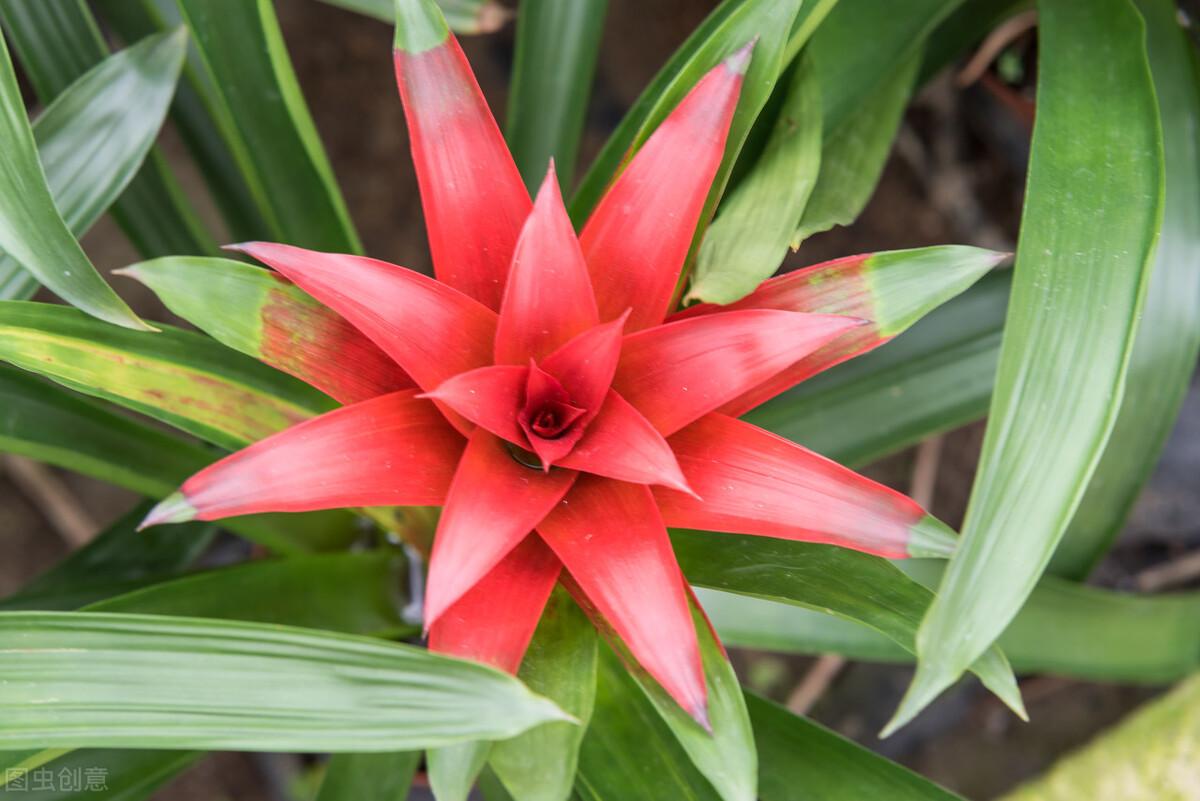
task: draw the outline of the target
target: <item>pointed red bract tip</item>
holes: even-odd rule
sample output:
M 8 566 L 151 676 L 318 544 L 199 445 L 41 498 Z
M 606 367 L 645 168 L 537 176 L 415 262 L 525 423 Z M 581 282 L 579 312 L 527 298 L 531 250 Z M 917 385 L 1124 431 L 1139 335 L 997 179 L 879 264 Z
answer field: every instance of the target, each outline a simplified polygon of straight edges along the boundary
M 175 492 L 156 505 L 139 525 L 136 530 L 141 531 L 147 528 L 163 524 L 187 522 L 196 519 L 197 511 L 181 492 Z

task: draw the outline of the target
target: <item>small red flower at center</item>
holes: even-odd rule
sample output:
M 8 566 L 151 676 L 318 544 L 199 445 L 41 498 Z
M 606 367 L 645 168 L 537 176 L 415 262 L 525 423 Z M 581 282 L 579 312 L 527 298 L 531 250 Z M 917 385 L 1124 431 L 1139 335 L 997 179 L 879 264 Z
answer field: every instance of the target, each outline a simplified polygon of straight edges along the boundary
M 370 353 L 375 346 L 407 373 L 413 387 L 353 403 L 250 446 L 195 475 L 150 514 L 146 524 L 263 512 L 388 505 L 443 505 L 432 552 L 425 612 L 431 647 L 516 671 L 553 586 L 560 578 L 617 634 L 640 664 L 698 720 L 706 719 L 706 688 L 686 586 L 666 535 L 668 525 L 838 544 L 892 557 L 945 547 L 947 532 L 911 500 L 733 416 L 821 370 L 887 340 L 887 331 L 856 316 L 810 313 L 809 271 L 770 280 L 743 301 L 728 307 L 698 307 L 669 317 L 678 279 L 718 166 L 751 51 L 744 47 L 706 75 L 625 166 L 577 238 L 566 212 L 552 166 L 532 204 L 461 52 L 427 2 L 403 3 L 395 57 L 438 280 L 370 258 L 312 252 L 280 244 L 252 243 L 235 247 L 272 267 L 348 321 L 345 335 L 370 340 L 343 352 Z M 860 258 L 822 267 L 843 298 L 865 298 Z M 345 364 L 324 371 L 352 373 L 362 365 Z

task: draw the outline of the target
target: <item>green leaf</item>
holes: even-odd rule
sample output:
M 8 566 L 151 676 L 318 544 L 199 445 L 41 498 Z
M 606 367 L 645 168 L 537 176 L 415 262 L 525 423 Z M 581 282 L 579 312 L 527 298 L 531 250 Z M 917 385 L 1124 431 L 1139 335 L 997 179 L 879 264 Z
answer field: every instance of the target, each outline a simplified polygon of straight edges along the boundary
M 565 716 L 553 703 L 532 694 L 514 678 L 478 664 L 443 657 L 418 648 L 351 636 L 280 626 L 130 614 L 0 612 L 0 667 L 7 681 L 0 702 L 0 744 L 9 750 L 36 747 L 102 747 L 193 748 L 269 751 L 378 752 L 447 745 L 470 739 L 496 739 L 515 735 L 534 725 Z
M 746 420 L 802 444 L 843 464 L 863 465 L 934 435 L 983 417 L 992 391 L 1012 273 L 1006 271 L 987 276 L 960 296 L 935 309 L 892 342 L 813 378 L 744 415 Z
M 693 602 L 692 615 L 697 632 L 708 695 L 708 712 L 711 731 L 706 731 L 659 686 L 640 670 L 631 673 L 695 766 L 723 801 L 753 801 L 757 796 L 757 755 L 754 736 L 739 683 L 722 645 L 713 631 L 703 611 Z
M 435 0 L 450 28 L 458 34 L 480 34 L 493 32 L 501 28 L 512 14 L 506 8 L 495 0 Z M 373 17 L 391 25 L 395 23 L 395 0 L 323 0 L 330 4 Z
M 437 801 L 467 801 L 476 780 L 486 763 L 491 746 L 490 742 L 482 740 L 473 740 L 429 750 L 425 756 L 430 787 Z
M 149 415 L 227 448 L 236 449 L 334 407 L 333 401 L 296 380 L 234 352 L 205 336 L 164 326 L 161 333 L 150 337 L 99 324 L 73 310 L 57 305 L 12 301 L 0 302 L 0 359 L 46 376 L 73 389 L 100 397 Z
M 334 252 L 361 252 L 361 247 L 295 76 L 270 0 L 177 0 L 180 9 L 200 51 L 218 107 L 213 114 L 233 126 L 226 126 L 227 143 L 276 239 L 300 246 Z
M 1200 630 L 1193 624 L 1200 612 L 1200 595 L 1194 593 L 1148 597 L 1108 591 L 1049 577 L 1044 577 L 998 642 L 1019 674 L 1048 673 L 1089 681 L 1155 684 L 1179 680 L 1200 668 Z M 864 661 L 911 663 L 914 655 L 892 640 L 863 625 L 824 613 L 757 598 L 701 589 L 697 592 L 725 642 L 732 646 L 808 654 L 837 653 Z
M 172 108 L 172 118 L 185 144 L 192 154 L 232 236 L 239 241 L 270 238 L 271 232 L 233 154 L 233 142 L 237 136 L 234 124 L 218 95 L 195 43 L 191 41 Z M 102 13 L 105 21 L 125 42 L 132 42 L 160 31 L 184 25 L 183 19 L 175 0 L 95 0 L 94 4 Z
M 1128 0 L 1106 0 L 1083 7 L 1068 0 L 1043 0 L 1039 10 L 1040 48 L 1038 104 L 1026 198 L 1012 294 L 986 436 L 961 542 L 918 635 L 918 672 L 890 728 L 911 719 L 999 636 L 1032 590 L 1077 507 L 1115 421 L 1162 213 L 1162 148 L 1158 112 L 1146 56 L 1143 22 Z
M 39 767 L 30 766 L 26 772 L 15 771 L 8 776 L 0 775 L 0 785 L 7 793 L 26 801 L 77 801 L 83 797 L 91 801 L 140 801 L 147 798 L 181 772 L 192 765 L 203 755 L 197 752 L 180 751 L 85 749 L 69 752 L 45 762 Z M 32 788 L 40 786 L 39 780 L 53 788 L 37 792 Z M 4 766 L 4 759 L 8 754 L 0 754 L 0 767 Z
M 776 704 L 747 693 L 746 700 L 760 751 L 760 800 L 765 801 L 862 801 L 866 799 L 886 799 L 890 801 L 962 801 L 955 796 L 905 768 L 874 753 L 809 720 L 792 714 Z
M 79 236 L 110 203 L 115 218 L 138 250 L 146 257 L 171 253 L 212 253 L 217 246 L 186 198 L 160 151 L 151 148 L 175 89 L 186 36 L 176 31 L 154 37 L 155 46 L 140 42 L 129 49 L 150 51 L 129 59 L 118 58 L 125 71 L 118 83 L 112 73 L 91 76 L 83 86 L 72 89 L 72 84 L 108 60 L 110 52 L 89 9 L 82 0 L 6 0 L 0 12 L 14 47 L 41 101 L 50 105 L 70 90 L 75 94 L 76 113 L 86 109 L 87 94 L 102 94 L 104 104 L 91 111 L 91 119 L 70 121 L 69 111 L 60 111 L 58 123 L 90 131 L 82 142 L 68 142 L 50 157 L 68 164 L 52 166 L 35 122 L 34 129 L 47 179 L 58 207 L 73 232 Z M 82 199 L 97 202 L 95 195 L 110 192 L 104 203 L 90 213 L 82 227 L 72 221 L 77 212 L 65 207 L 60 193 L 84 194 Z M 54 171 L 63 168 L 71 170 L 70 180 L 81 186 L 56 185 Z M 133 137 L 132 142 L 113 137 L 114 133 Z M 123 114 L 110 113 L 117 104 L 125 110 Z M 121 182 L 110 187 L 113 173 Z M 137 97 L 139 102 L 131 104 L 127 98 Z
M 1193 677 L 1166 695 L 1149 703 L 1127 719 L 1060 761 L 1046 775 L 1003 797 L 1002 801 L 1073 801 L 1084 798 L 1094 801 L 1186 801 L 1196 793 L 1196 765 L 1200 763 L 1200 677 Z
M 588 216 L 619 169 L 638 149 L 702 76 L 728 56 L 759 36 L 729 132 L 724 162 L 716 177 L 701 220 L 708 221 L 723 190 L 733 163 L 752 124 L 765 103 L 780 73 L 788 34 L 800 20 L 796 15 L 822 14 L 832 3 L 801 4 L 793 0 L 726 0 L 693 33 L 649 84 L 614 132 L 583 179 L 570 205 L 572 219 L 578 224 Z
M 96 317 L 118 325 L 141 330 L 153 330 L 138 318 L 104 281 L 88 259 L 56 209 L 42 169 L 6 46 L 0 36 L 0 248 L 64 299 Z
M 675 552 L 688 581 L 699 586 L 783 602 L 822 611 L 869 626 L 911 652 L 916 650 L 916 630 L 934 595 L 907 576 L 885 559 L 838 547 L 768 538 L 678 530 L 671 535 Z M 1019 693 L 1006 660 L 1000 650 L 993 648 L 971 667 L 987 687 L 1019 714 L 1023 714 Z
M 835 127 L 827 126 L 828 140 L 822 151 L 820 172 L 798 225 L 790 236 L 793 250 L 812 234 L 853 222 L 868 201 L 878 182 L 912 90 L 920 60 L 917 52 L 903 62 L 892 66 L 885 78 L 852 109 L 846 111 L 843 121 Z M 823 50 L 815 46 L 821 38 L 822 27 L 814 40 L 816 68 L 826 86 L 831 79 L 824 76 L 830 72 L 839 74 L 833 65 L 824 67 Z
M 1147 25 L 1147 49 L 1161 114 L 1166 178 L 1163 226 L 1141 316 L 1138 323 L 1120 412 L 1088 488 L 1049 567 L 1056 574 L 1083 579 L 1120 532 L 1141 489 L 1156 464 L 1190 384 L 1200 345 L 1200 271 L 1195 268 L 1200 246 L 1200 145 L 1195 134 L 1200 128 L 1200 84 L 1195 73 L 1193 45 L 1177 21 L 1175 5 L 1167 0 L 1139 0 L 1138 4 Z
M 389 636 L 413 632 L 413 625 L 401 616 L 407 592 L 407 563 L 400 555 L 380 552 L 291 556 L 281 559 L 255 561 L 171 580 L 88 606 L 88 611 L 96 611 L 231 619 L 378 636 Z
M 592 714 L 596 690 L 597 639 L 594 627 L 565 591 L 558 587 L 551 597 L 517 675 L 531 690 L 553 701 L 579 721 L 579 725 L 562 722 L 542 724 L 514 738 L 493 744 L 489 756 L 490 766 L 504 786 L 517 801 L 565 801 L 569 798 L 576 774 L 581 743 Z
M 565 3 L 560 0 L 525 0 L 519 5 L 514 62 L 509 94 L 506 137 L 512 154 L 531 193 L 536 191 L 546 173 L 548 163 L 554 158 L 559 184 L 569 190 L 571 186 L 604 24 L 607 0 L 577 0 Z
M 783 103 L 761 156 L 721 203 L 717 216 L 703 238 L 687 299 L 725 304 L 742 298 L 779 268 L 814 187 L 821 164 L 821 94 L 810 57 L 802 55 L 790 72 Z
M 182 481 L 221 455 L 156 427 L 115 414 L 104 406 L 40 380 L 24 372 L 0 364 L 0 452 L 14 453 L 78 472 L 158 499 L 171 494 Z M 341 512 L 320 512 L 300 515 L 260 515 L 222 522 L 225 528 L 282 553 L 343 548 L 359 536 L 353 518 Z
M 665 722 L 611 649 L 601 648 L 598 663 L 596 700 L 592 719 L 583 741 L 575 790 L 579 801 L 714 801 L 719 798 L 691 761 Z
M 147 187 L 155 181 L 153 168 L 137 173 L 157 136 L 172 96 L 183 39 L 177 34 L 160 34 L 107 58 L 58 95 L 31 127 L 51 195 L 72 233 L 80 237 L 119 196 L 125 198 L 126 220 L 135 220 L 128 187 L 134 179 Z M 40 284 L 13 258 L 0 254 L 0 298 L 24 299 L 32 296 Z M 112 114 L 112 108 L 126 102 L 128 97 L 137 97 L 139 102 L 122 114 Z M 155 202 L 163 215 L 170 213 L 171 205 Z
M 834 142 L 832 136 L 859 108 L 912 59 L 917 58 L 926 38 L 964 0 L 907 0 L 900 13 L 892 0 L 840 0 L 812 38 L 812 46 L 822 86 L 825 141 Z
M 141 503 L 90 542 L 26 585 L 16 594 L 0 600 L 0 609 L 70 610 L 173 577 L 187 568 L 208 548 L 216 532 L 215 526 L 203 523 L 138 532 L 137 527 L 153 504 Z
M 420 752 L 400 752 L 396 753 L 358 754 L 336 754 L 331 758 L 316 801 L 405 801 L 414 775 L 420 760 Z

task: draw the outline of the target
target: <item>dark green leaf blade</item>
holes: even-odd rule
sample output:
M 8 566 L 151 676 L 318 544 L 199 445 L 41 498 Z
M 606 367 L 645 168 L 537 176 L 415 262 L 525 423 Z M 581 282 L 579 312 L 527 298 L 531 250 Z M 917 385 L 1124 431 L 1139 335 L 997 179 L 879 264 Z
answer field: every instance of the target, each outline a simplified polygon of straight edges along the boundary
M 761 156 L 722 202 L 717 215 L 701 243 L 693 277 L 686 299 L 726 304 L 742 298 L 779 268 L 814 188 L 821 165 L 821 128 L 820 90 L 810 58 L 802 55 L 790 71 L 782 107 Z
M 16 594 L 0 600 L 0 610 L 34 609 L 50 611 L 70 610 L 173 577 L 190 566 L 210 544 L 216 532 L 215 525 L 202 523 L 138 533 L 137 527 L 153 504 L 142 502 L 91 541 L 27 584 Z
M 910 56 L 902 63 L 894 65 L 886 76 L 837 127 L 829 128 L 828 139 L 822 151 L 820 172 L 798 225 L 791 236 L 791 246 L 795 249 L 812 234 L 851 223 L 864 208 L 878 182 L 912 90 L 920 54 Z M 818 75 L 825 68 L 818 49 L 816 59 Z
M 518 676 L 531 690 L 553 701 L 578 721 L 579 725 L 562 722 L 546 723 L 514 738 L 493 744 L 488 763 L 505 788 L 519 801 L 567 801 L 574 783 L 582 740 L 592 715 L 597 682 L 597 636 L 591 623 L 565 591 L 558 587 L 553 594 L 523 661 Z
M 147 140 L 128 143 L 138 155 L 122 179 L 124 190 L 112 205 L 114 217 L 138 250 L 146 257 L 176 253 L 213 253 L 217 246 L 186 198 L 161 153 L 150 147 L 161 125 L 179 75 L 180 50 L 186 46 L 182 33 L 166 47 L 167 35 L 156 36 L 161 52 L 155 61 L 131 65 L 135 72 L 125 75 L 122 84 L 109 86 L 112 76 L 91 78 L 86 91 L 110 95 L 108 101 L 92 119 L 73 123 L 132 129 Z M 81 0 L 8 0 L 0 6 L 0 14 L 41 101 L 49 106 L 70 90 L 78 101 L 82 88 L 71 85 L 106 60 L 110 52 L 87 5 Z M 88 149 L 113 148 L 124 143 L 99 128 L 84 139 L 84 147 L 56 152 L 54 157 L 68 161 L 82 187 L 64 186 L 65 192 L 103 189 L 103 174 L 124 167 L 111 152 L 88 153 Z M 61 213 L 77 236 L 83 232 L 72 221 L 71 211 L 64 207 L 36 123 L 34 129 L 47 178 Z M 112 106 L 121 106 L 124 114 L 112 114 Z M 131 40 L 131 50 L 139 47 Z
M 926 438 L 983 417 L 992 391 L 1012 273 L 1005 271 L 985 277 L 959 297 L 934 310 L 891 343 L 812 378 L 745 415 L 746 420 L 788 438 L 846 465 L 860 466 L 914 444 Z
M 159 499 L 173 492 L 183 480 L 219 457 L 220 453 L 201 447 L 192 441 L 112 412 L 104 406 L 5 365 L 0 365 L 0 451 L 14 453 L 78 472 Z M 226 521 L 223 527 L 281 553 L 344 548 L 359 536 L 353 518 L 341 512 L 322 512 L 299 515 L 261 515 Z
M 90 801 L 142 801 L 204 755 L 198 752 L 177 751 L 82 749 L 51 758 L 38 768 L 30 767 L 27 772 L 5 770 L 6 775 L 0 773 L 0 788 L 23 801 L 73 801 L 86 797 Z M 49 770 L 50 782 L 40 781 Z M 0 755 L 0 767 L 9 752 Z M 48 789 L 35 790 L 39 785 Z
M 1039 113 L 1034 131 L 1029 179 L 1013 288 L 988 429 L 961 542 L 918 635 L 919 671 L 890 728 L 910 720 L 1000 635 L 1033 588 L 1076 509 L 1115 421 L 1162 211 L 1162 140 L 1140 16 L 1127 0 L 1106 0 L 1085 8 L 1067 0 L 1044 0 L 1040 9 Z
M 1045 576 L 998 642 L 1018 673 L 1048 673 L 1088 681 L 1154 684 L 1177 681 L 1200 668 L 1200 630 L 1193 624 L 1200 612 L 1200 594 L 1190 593 L 1149 597 L 1109 591 Z M 701 599 L 724 639 L 729 645 L 808 654 L 837 653 L 865 661 L 911 663 L 914 655 L 875 630 L 829 614 L 762 599 L 700 589 Z M 939 572 L 929 576 L 936 583 Z
M 911 652 L 915 650 L 917 628 L 932 599 L 932 594 L 885 559 L 842 548 L 763 537 L 740 536 L 696 531 L 673 531 L 671 541 L 688 581 L 695 585 L 793 604 L 830 613 L 866 625 L 880 632 Z M 1007 662 L 998 649 L 992 649 L 971 667 L 986 686 L 1014 710 L 1023 715 L 1019 693 Z
M 185 144 L 191 152 L 232 236 L 239 241 L 271 238 L 271 232 L 233 153 L 237 133 L 208 74 L 199 51 L 193 42 L 189 46 L 181 80 L 171 110 L 172 118 Z M 96 0 L 94 4 L 107 22 L 125 42 L 132 42 L 161 31 L 184 25 L 182 15 L 175 0 Z
M 792 714 L 781 707 L 747 692 L 746 701 L 760 748 L 760 801 L 859 801 L 877 798 L 892 801 L 962 801 L 959 798 L 907 769 L 872 752 L 815 723 Z
M 324 251 L 359 253 L 361 246 L 295 76 L 270 0 L 178 0 L 180 10 L 195 40 L 222 108 L 217 113 L 233 123 L 236 135 L 229 145 L 277 239 L 292 244 Z
M 556 0 L 527 0 L 519 6 L 514 59 L 506 125 L 506 138 L 514 159 L 531 194 L 535 193 L 545 175 L 550 159 L 554 160 L 560 186 L 568 191 L 571 186 L 603 29 L 607 0 L 577 0 L 567 3 Z
M 718 801 L 719 797 L 693 764 L 654 707 L 611 649 L 602 646 L 598 663 L 596 703 L 592 719 L 583 741 L 575 790 L 576 796 L 583 801 Z
M 442 657 L 422 649 L 363 638 L 288 627 L 187 618 L 123 614 L 2 612 L 0 616 L 0 659 L 7 684 L 0 702 L 0 742 L 7 750 L 34 747 L 109 747 L 357 752 L 391 751 L 513 736 L 533 725 L 565 717 L 554 704 L 531 693 L 514 678 L 481 665 Z
M 1138 5 L 1147 24 L 1147 48 L 1162 118 L 1166 183 L 1163 226 L 1132 353 L 1121 409 L 1095 473 L 1049 568 L 1054 574 L 1083 579 L 1119 533 L 1141 489 L 1155 465 L 1187 391 L 1200 347 L 1200 274 L 1195 265 L 1200 252 L 1200 145 L 1195 134 L 1200 127 L 1200 84 L 1195 73 L 1193 45 L 1177 21 L 1175 5 L 1167 0 L 1139 0 Z
M 108 207 L 118 199 L 134 177 L 157 136 L 171 98 L 183 41 L 177 36 L 162 33 L 105 59 L 55 98 L 33 124 L 33 132 L 50 191 L 61 214 L 74 235 L 82 236 Z M 0 254 L 0 299 L 25 299 L 32 296 L 39 285 L 36 278 L 10 257 Z M 111 110 L 133 95 L 139 100 L 127 113 L 115 114 Z M 130 208 L 128 219 L 137 217 Z
M 420 760 L 420 752 L 400 752 L 396 753 L 356 754 L 336 754 L 331 758 L 316 801 L 405 801 L 415 772 Z
M 0 39 L 0 248 L 62 298 L 99 319 L 137 330 L 153 330 L 138 318 L 104 281 L 86 256 L 56 208 L 39 161 L 33 136 L 18 89 L 6 45 Z

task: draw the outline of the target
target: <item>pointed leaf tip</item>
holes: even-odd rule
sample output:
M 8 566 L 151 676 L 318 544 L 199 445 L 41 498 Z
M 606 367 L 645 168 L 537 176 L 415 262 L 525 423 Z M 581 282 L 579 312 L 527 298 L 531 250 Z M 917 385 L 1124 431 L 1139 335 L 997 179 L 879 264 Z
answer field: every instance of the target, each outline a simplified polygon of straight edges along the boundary
M 187 522 L 195 519 L 197 511 L 181 492 L 175 492 L 156 505 L 136 529 L 141 531 L 153 526 L 170 523 L 178 523 Z
M 394 49 L 411 54 L 415 54 L 434 49 L 446 41 L 450 34 L 448 26 L 437 4 L 432 0 L 395 0 L 396 22 L 394 44 Z
M 738 75 L 745 75 L 749 67 L 752 58 L 753 52 L 759 40 L 759 36 L 756 36 L 725 59 L 723 63 L 728 70 Z
M 915 558 L 933 558 L 948 559 L 956 550 L 958 541 L 954 531 L 948 526 L 933 516 L 928 514 L 909 527 L 909 540 L 907 546 L 908 556 Z

